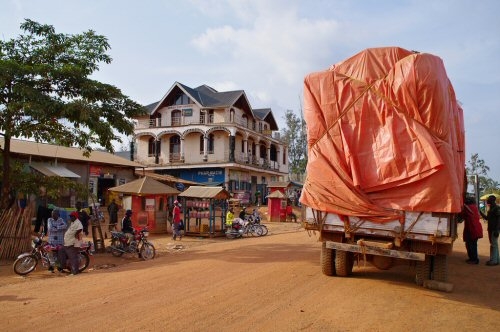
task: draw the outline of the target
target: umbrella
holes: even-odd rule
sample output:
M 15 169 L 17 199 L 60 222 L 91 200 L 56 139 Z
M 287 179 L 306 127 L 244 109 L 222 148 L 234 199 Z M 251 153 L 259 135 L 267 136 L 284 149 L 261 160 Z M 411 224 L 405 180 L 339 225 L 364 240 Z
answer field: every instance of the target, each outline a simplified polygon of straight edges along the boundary
M 175 195 L 181 192 L 169 186 L 162 183 L 151 178 L 146 176 L 142 178 L 132 181 L 116 187 L 108 188 L 109 191 L 117 192 L 126 194 L 149 195 Z
M 487 198 L 491 195 L 495 196 L 498 200 L 500 198 L 500 194 L 494 193 L 489 193 L 491 194 L 486 194 L 480 197 L 480 200 L 487 200 Z

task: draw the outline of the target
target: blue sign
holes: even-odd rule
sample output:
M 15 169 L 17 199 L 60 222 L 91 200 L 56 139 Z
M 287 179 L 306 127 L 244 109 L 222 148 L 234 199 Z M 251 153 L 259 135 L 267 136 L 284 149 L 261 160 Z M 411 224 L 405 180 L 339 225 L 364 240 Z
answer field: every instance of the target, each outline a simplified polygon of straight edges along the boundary
M 183 190 L 184 192 L 185 187 L 186 186 L 182 183 L 176 183 L 175 185 L 176 189 L 182 192 Z

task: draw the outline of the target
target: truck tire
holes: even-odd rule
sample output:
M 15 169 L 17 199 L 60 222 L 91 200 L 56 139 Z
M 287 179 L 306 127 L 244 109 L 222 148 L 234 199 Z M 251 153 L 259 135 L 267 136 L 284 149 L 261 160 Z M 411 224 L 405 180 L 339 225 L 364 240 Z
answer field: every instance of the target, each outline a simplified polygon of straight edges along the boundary
M 416 264 L 416 270 L 415 281 L 418 286 L 422 286 L 425 280 L 426 280 L 430 279 L 431 271 L 431 259 L 429 255 L 426 255 L 424 261 L 417 261 Z
M 447 282 L 448 276 L 448 272 L 447 255 L 444 255 L 438 254 L 434 257 L 433 261 L 432 280 L 443 282 Z
M 320 262 L 323 274 L 329 276 L 334 276 L 336 275 L 335 266 L 335 257 L 336 253 L 335 250 L 326 247 L 326 242 L 323 242 L 322 245 L 320 258 Z
M 346 277 L 352 274 L 352 270 L 354 263 L 354 258 L 352 253 L 351 252 L 336 250 L 335 261 L 335 268 L 336 274 L 337 276 Z

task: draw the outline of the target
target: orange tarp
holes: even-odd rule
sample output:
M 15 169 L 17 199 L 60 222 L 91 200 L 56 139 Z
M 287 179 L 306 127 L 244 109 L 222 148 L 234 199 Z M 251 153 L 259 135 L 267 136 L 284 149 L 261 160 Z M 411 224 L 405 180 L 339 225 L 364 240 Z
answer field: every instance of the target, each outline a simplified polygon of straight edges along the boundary
M 436 56 L 424 53 L 418 53 L 395 47 L 367 49 L 323 71 L 307 75 L 304 84 L 304 115 L 307 126 L 308 144 L 307 175 L 300 202 L 315 209 L 344 215 L 357 216 L 376 222 L 383 222 L 398 219 L 401 214 L 400 210 L 436 212 L 460 212 L 462 204 L 465 164 L 463 111 L 457 102 L 453 88 L 447 76 L 442 60 Z

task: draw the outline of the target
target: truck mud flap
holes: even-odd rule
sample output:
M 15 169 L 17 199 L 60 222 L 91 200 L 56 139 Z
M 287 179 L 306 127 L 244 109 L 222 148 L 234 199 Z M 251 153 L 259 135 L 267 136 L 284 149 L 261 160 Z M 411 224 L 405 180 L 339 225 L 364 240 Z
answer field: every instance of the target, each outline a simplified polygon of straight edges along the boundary
M 380 256 L 387 256 L 389 257 L 403 259 L 419 261 L 425 261 L 425 254 L 421 253 L 402 251 L 395 250 L 389 249 L 366 245 L 349 244 L 345 243 L 341 243 L 326 241 L 326 248 L 345 251 L 353 252 L 363 254 L 375 255 Z

